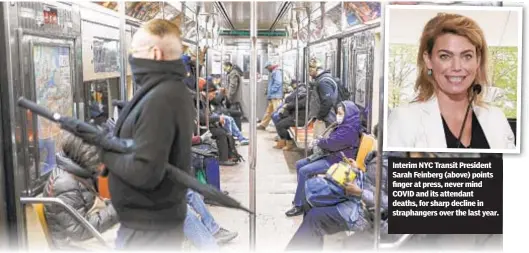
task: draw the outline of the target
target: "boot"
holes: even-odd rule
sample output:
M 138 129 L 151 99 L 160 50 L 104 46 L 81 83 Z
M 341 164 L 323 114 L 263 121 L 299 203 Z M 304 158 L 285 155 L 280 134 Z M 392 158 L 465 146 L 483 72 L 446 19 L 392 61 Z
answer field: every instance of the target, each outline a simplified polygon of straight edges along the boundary
M 284 148 L 282 149 L 285 151 L 290 151 L 294 149 L 296 147 L 294 141 L 290 140 L 289 140 L 285 142 L 287 143 L 286 144 Z
M 276 149 L 283 149 L 286 145 L 286 140 L 281 140 L 277 141 L 275 146 L 273 147 Z

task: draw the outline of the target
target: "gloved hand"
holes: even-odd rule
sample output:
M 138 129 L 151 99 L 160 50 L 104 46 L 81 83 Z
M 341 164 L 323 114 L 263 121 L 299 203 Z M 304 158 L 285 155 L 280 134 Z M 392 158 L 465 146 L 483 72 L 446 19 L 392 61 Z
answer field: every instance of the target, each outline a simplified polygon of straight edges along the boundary
M 210 131 L 207 131 L 207 132 L 200 136 L 201 142 L 206 142 L 211 140 L 212 139 L 212 135 Z

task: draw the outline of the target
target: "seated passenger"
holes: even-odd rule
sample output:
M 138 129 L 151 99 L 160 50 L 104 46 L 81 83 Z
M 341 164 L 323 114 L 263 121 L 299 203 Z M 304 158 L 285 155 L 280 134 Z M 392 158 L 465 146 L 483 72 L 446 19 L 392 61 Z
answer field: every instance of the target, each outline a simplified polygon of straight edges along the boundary
M 286 216 L 295 216 L 303 214 L 302 206 L 305 196 L 304 189 L 306 180 L 315 175 L 325 173 L 331 165 L 342 160 L 342 152 L 346 157 L 355 159 L 359 143 L 362 130 L 359 108 L 352 101 L 343 101 L 338 105 L 337 114 L 337 123 L 330 126 L 333 130 L 327 138 L 316 139 L 314 147 L 317 151 L 311 157 L 300 160 L 296 163 L 298 182 L 294 200 L 294 207 L 286 212 Z
M 223 91 L 215 89 L 210 89 L 207 95 L 209 100 L 212 113 L 213 116 L 218 116 L 222 117 L 221 123 L 224 129 L 225 129 L 234 137 L 239 141 L 241 145 L 248 145 L 249 141 L 246 137 L 244 137 L 234 117 L 231 116 L 231 112 L 224 104 L 226 97 L 223 92 Z M 211 82 L 210 87 L 214 85 L 209 79 L 208 82 Z
M 233 166 L 237 164 L 241 159 L 241 157 L 238 153 L 235 146 L 235 142 L 231 134 L 225 129 L 221 126 L 225 123 L 225 118 L 220 115 L 210 115 L 209 118 L 209 123 L 208 128 L 216 142 L 219 153 L 219 157 L 218 157 L 220 165 L 227 166 Z M 206 108 L 206 104 L 204 101 L 204 97 L 200 96 L 199 106 L 200 106 L 198 111 L 199 115 L 200 125 L 205 127 L 207 114 Z M 194 91 L 190 91 L 190 92 L 196 104 L 196 94 Z
M 101 198 L 96 184 L 100 170 L 103 166 L 100 160 L 98 148 L 85 143 L 79 138 L 72 135 L 67 135 L 63 143 L 62 150 L 57 156 L 58 167 L 54 168 L 47 182 L 43 193 L 43 197 L 56 197 L 79 212 L 99 233 L 104 233 L 104 237 L 115 239 L 116 235 L 112 228 L 119 223 L 118 216 L 114 208 L 109 200 Z M 235 238 L 238 234 L 219 227 L 205 207 L 204 203 L 198 194 L 189 191 L 187 195 L 188 207 L 187 217 L 184 223 L 184 233 L 187 238 L 194 243 L 197 248 L 203 248 L 212 249 L 218 247 L 217 242 L 226 242 Z M 84 247 L 77 243 L 93 238 L 92 234 L 60 206 L 50 205 L 45 207 L 45 214 L 55 248 L 63 248 L 70 246 Z M 100 246 L 94 239 L 83 243 L 84 246 L 96 247 Z M 197 213 L 201 218 L 197 219 Z
M 57 197 L 77 211 L 96 229 L 101 233 L 103 233 L 119 223 L 117 213 L 109 200 L 103 199 L 99 196 L 96 183 L 102 165 L 98 153 L 98 148 L 83 143 L 82 140 L 72 135 L 67 135 L 63 143 L 62 149 L 57 155 L 57 165 L 53 170 L 47 182 L 43 191 L 43 197 Z M 63 248 L 69 246 L 75 246 L 75 242 L 86 241 L 94 236 L 86 229 L 61 206 L 53 205 L 46 205 L 44 210 L 50 232 L 52 237 L 53 243 L 56 248 Z
M 277 132 L 280 138 L 280 139 L 273 148 L 287 150 L 292 150 L 295 146 L 293 141 L 288 131 L 290 127 L 296 126 L 296 94 L 298 94 L 298 126 L 303 126 L 305 123 L 305 108 L 307 96 L 307 91 L 305 85 L 298 85 L 295 89 L 290 95 L 286 97 L 284 104 L 280 106 L 279 112 L 279 118 L 277 122 L 274 122 Z M 272 118 L 274 121 L 274 114 Z
M 287 250 L 309 250 L 314 251 L 323 249 L 324 235 L 333 234 L 344 231 L 367 232 L 372 230 L 374 213 L 372 210 L 375 205 L 377 151 L 372 151 L 367 156 L 365 161 L 366 165 L 366 170 L 363 190 L 354 183 L 348 183 L 345 189 L 347 195 L 360 197 L 365 204 L 366 208 L 362 208 L 361 203 L 350 200 L 342 202 L 333 206 L 315 207 L 305 204 L 310 209 L 306 211 L 302 223 L 287 246 Z M 382 175 L 381 206 L 383 212 L 388 209 L 387 167 L 388 163 L 386 153 L 383 157 Z M 387 221 L 381 222 L 381 233 L 387 233 Z

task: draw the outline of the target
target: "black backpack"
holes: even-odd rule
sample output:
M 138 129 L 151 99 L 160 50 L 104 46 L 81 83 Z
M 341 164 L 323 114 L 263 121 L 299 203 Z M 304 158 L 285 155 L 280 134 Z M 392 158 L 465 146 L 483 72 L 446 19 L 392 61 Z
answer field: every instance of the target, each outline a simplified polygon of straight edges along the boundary
M 338 93 L 335 105 L 339 104 L 341 102 L 347 100 L 349 100 L 351 96 L 351 94 L 342 83 L 340 79 L 341 78 L 333 77 L 328 77 L 326 78 L 331 78 L 334 82 L 337 88 Z
M 351 94 L 348 89 L 344 86 L 339 78 L 334 78 L 335 83 L 336 82 L 338 89 L 338 94 L 337 103 L 339 103 L 346 100 L 349 100 L 351 96 Z

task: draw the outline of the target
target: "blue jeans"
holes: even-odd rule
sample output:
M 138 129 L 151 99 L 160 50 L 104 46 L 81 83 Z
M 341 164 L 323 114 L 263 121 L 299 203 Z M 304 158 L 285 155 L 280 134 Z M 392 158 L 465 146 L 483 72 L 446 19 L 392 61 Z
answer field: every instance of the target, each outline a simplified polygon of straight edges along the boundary
M 45 139 L 39 139 L 39 153 L 43 152 L 42 151 L 42 150 L 46 150 L 46 157 L 45 161 L 40 163 L 41 167 L 41 175 L 42 175 L 52 170 L 56 165 L 56 163 L 55 142 L 53 138 L 49 138 Z
M 305 158 L 300 160 L 296 162 L 297 176 L 297 187 L 294 199 L 294 205 L 297 207 L 302 207 L 305 197 L 305 184 L 306 180 L 315 175 L 325 173 L 330 166 L 330 164 L 324 159 L 322 159 L 309 163 L 309 160 Z
M 292 238 L 287 247 L 286 251 L 294 250 L 298 251 L 303 250 L 317 251 L 323 249 L 324 241 L 324 235 L 329 234 L 333 234 L 339 232 L 348 230 L 346 223 L 346 221 L 341 215 L 336 206 L 329 206 L 327 207 L 318 207 L 312 208 L 306 213 L 300 226 Z
M 235 121 L 231 116 L 223 115 L 224 119 L 225 119 L 225 123 L 223 127 L 231 134 L 235 137 L 240 141 L 242 140 L 246 140 L 246 139 L 242 134 Z
M 219 247 L 213 235 L 217 233 L 220 229 L 220 227 L 214 220 L 214 219 L 208 210 L 199 194 L 189 189 L 186 198 L 187 196 L 188 209 L 184 225 L 184 233 L 187 239 L 191 241 L 196 248 L 203 250 L 218 250 Z

